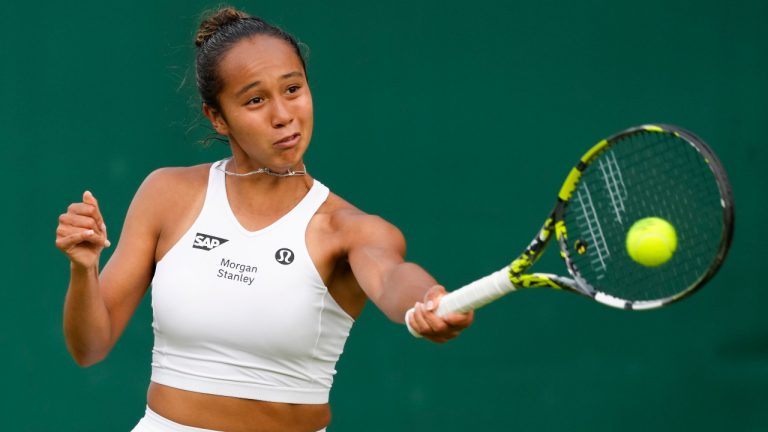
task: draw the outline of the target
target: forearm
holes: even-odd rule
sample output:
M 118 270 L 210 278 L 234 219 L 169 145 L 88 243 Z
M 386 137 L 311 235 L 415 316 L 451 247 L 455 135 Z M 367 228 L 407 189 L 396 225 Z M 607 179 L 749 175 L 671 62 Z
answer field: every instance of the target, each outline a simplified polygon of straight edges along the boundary
M 64 309 L 64 333 L 68 350 L 79 365 L 85 367 L 94 364 L 103 359 L 111 348 L 111 328 L 109 312 L 101 295 L 99 287 L 98 270 L 97 266 L 85 268 L 72 264 L 70 282 L 66 297 Z
M 421 267 L 412 263 L 404 262 L 395 266 L 383 276 L 381 293 L 374 301 L 390 320 L 400 323 L 404 323 L 404 315 L 409 308 L 413 307 L 416 302 L 423 300 L 426 292 L 437 283 L 435 279 Z

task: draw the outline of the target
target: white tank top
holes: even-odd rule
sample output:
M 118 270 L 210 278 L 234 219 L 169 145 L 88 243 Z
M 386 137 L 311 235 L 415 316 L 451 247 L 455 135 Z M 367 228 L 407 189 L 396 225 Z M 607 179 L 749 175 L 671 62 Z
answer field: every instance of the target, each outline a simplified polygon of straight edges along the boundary
M 193 225 L 157 264 L 152 286 L 153 327 L 155 336 L 151 381 L 181 389 L 211 394 L 275 402 L 313 404 L 327 403 L 335 368 L 354 320 L 333 300 L 311 260 L 305 242 L 306 229 L 311 218 L 328 196 L 329 189 L 316 180 L 307 195 L 287 214 L 266 228 L 252 232 L 242 227 L 232 212 L 226 195 L 225 174 L 218 169 L 226 161 L 219 161 L 211 166 L 204 205 Z

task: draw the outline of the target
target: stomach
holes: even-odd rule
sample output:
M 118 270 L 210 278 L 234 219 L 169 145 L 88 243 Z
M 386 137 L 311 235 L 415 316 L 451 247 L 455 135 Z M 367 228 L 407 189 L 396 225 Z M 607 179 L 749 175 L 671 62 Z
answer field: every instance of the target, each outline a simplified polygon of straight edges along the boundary
M 208 394 L 178 389 L 157 383 L 151 381 L 147 397 L 148 406 L 156 413 L 174 422 L 193 427 L 230 432 L 269 432 L 273 431 L 296 432 L 316 432 L 327 426 L 330 421 L 331 415 L 329 404 L 295 404 L 271 402 Z

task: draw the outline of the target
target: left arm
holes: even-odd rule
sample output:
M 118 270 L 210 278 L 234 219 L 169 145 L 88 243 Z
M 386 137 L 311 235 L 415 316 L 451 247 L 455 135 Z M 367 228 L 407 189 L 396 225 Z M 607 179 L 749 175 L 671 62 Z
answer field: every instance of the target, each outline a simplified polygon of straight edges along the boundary
M 435 313 L 439 300 L 446 292 L 429 273 L 419 266 L 405 261 L 405 240 L 401 232 L 394 226 L 379 217 L 359 214 L 350 217 L 345 232 L 347 254 L 352 271 L 360 286 L 371 301 L 391 320 L 400 323 L 404 322 L 405 314 L 408 309 L 415 306 L 415 311 L 410 322 L 412 328 L 424 337 L 436 342 L 444 342 L 458 335 L 460 331 L 470 325 L 473 319 L 473 313 L 461 314 L 451 314 L 445 317 L 438 317 Z

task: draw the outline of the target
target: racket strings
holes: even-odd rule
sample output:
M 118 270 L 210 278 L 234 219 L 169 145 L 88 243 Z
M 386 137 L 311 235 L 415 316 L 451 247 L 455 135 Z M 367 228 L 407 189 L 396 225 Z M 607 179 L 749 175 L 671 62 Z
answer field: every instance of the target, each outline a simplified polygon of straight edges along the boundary
M 707 162 L 697 148 L 687 141 L 670 133 L 640 132 L 623 137 L 594 159 L 585 170 L 565 213 L 565 219 L 571 251 L 570 256 L 582 278 L 601 292 L 630 301 L 663 299 L 673 297 L 695 285 L 706 272 L 717 253 L 723 228 L 721 200 L 716 180 Z M 677 233 L 677 248 L 671 259 L 659 267 L 645 267 L 630 259 L 626 249 L 626 235 L 632 224 L 645 217 L 659 217 L 671 222 Z M 587 246 L 583 255 L 572 248 L 576 239 Z
M 702 186 L 715 186 L 712 175 L 698 151 L 686 142 L 672 135 L 662 135 L 665 139 L 658 141 L 665 146 L 662 162 L 654 166 L 654 177 L 642 184 L 639 204 L 643 210 L 653 209 L 658 215 L 670 221 L 678 232 L 678 247 L 672 261 L 659 268 L 645 268 L 630 261 L 626 269 L 628 274 L 627 279 L 633 283 L 626 286 L 625 291 L 637 299 L 647 294 L 657 298 L 674 295 L 676 290 L 685 289 L 694 284 L 700 275 L 704 273 L 709 263 L 702 260 L 702 256 L 713 256 L 714 250 L 708 250 L 713 243 L 710 239 L 719 237 L 720 226 L 712 228 L 712 223 L 719 224 L 721 209 L 709 197 L 718 196 L 716 188 Z M 713 220 L 707 221 L 705 216 L 708 209 L 717 211 Z M 619 233 L 619 241 L 627 235 L 625 231 Z M 658 137 L 659 134 L 644 134 L 645 137 L 652 136 Z M 649 286 L 648 282 L 652 282 L 654 286 Z M 659 275 L 664 275 L 660 281 Z

